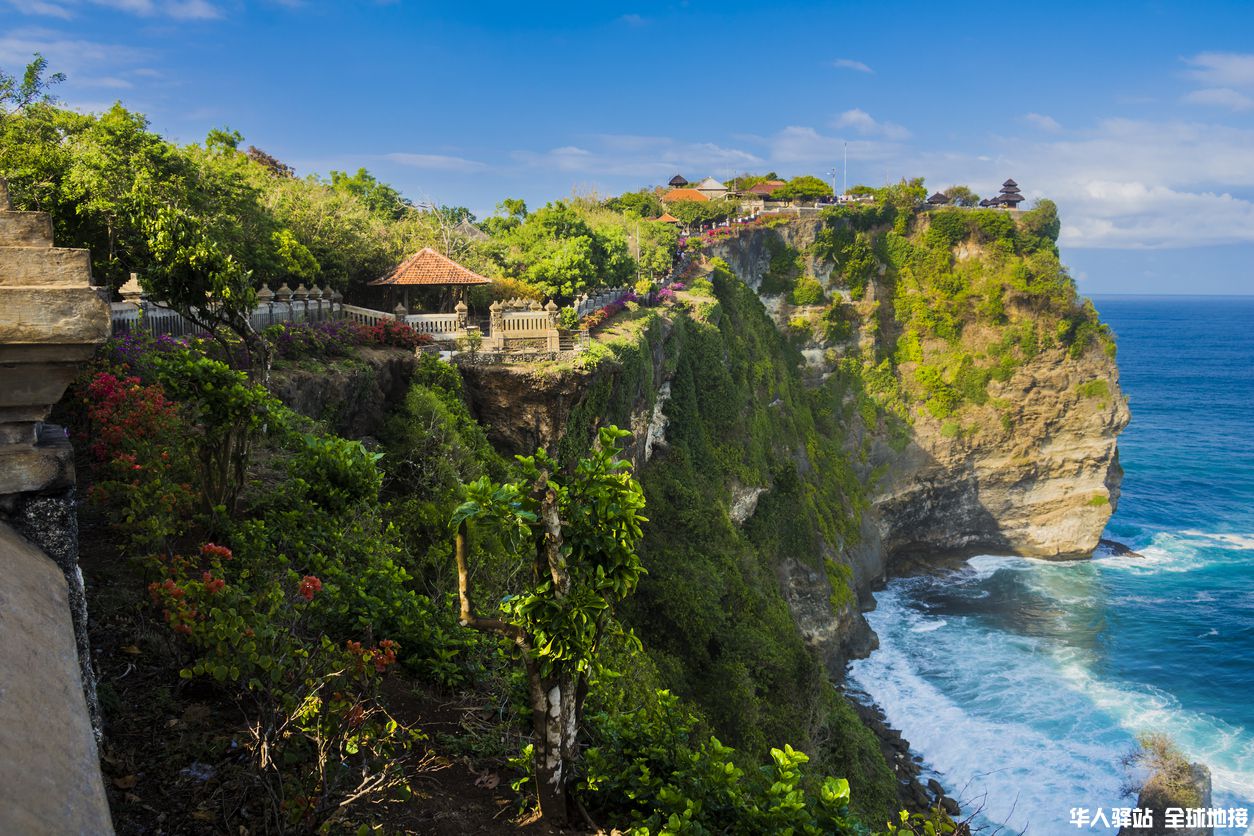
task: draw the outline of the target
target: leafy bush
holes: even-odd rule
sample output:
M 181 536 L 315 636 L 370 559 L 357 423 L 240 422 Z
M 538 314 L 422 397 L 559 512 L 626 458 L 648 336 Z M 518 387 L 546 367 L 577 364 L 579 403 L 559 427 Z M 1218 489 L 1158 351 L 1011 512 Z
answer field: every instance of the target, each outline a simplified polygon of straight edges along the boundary
M 287 826 L 314 829 L 334 819 L 342 803 L 352 797 L 385 795 L 405 784 L 404 756 L 407 746 L 419 738 L 390 717 L 379 702 L 380 677 L 396 662 L 399 646 L 388 638 L 370 644 L 349 640 L 339 644 L 324 633 L 319 613 L 325 583 L 316 575 L 294 572 L 283 560 L 237 561 L 229 548 L 209 542 L 196 557 L 175 556 L 153 560 L 167 578 L 149 585 L 149 593 L 172 631 L 184 637 L 194 659 L 179 672 L 184 679 L 206 677 L 245 696 L 253 722 L 244 748 L 253 757 L 256 777 L 269 796 L 288 800 L 278 812 Z
M 793 305 L 803 306 L 823 304 L 824 299 L 823 287 L 815 277 L 807 276 L 799 280 L 792 290 L 790 300 Z
M 849 812 L 849 781 L 805 774 L 809 757 L 790 746 L 770 750 L 771 764 L 745 770 L 738 764 L 736 751 L 698 730 L 697 719 L 667 691 L 661 691 L 642 708 L 615 714 L 603 713 L 590 717 L 593 742 L 585 753 L 586 771 L 581 786 L 591 805 L 636 836 L 658 833 L 861 833 L 861 828 Z

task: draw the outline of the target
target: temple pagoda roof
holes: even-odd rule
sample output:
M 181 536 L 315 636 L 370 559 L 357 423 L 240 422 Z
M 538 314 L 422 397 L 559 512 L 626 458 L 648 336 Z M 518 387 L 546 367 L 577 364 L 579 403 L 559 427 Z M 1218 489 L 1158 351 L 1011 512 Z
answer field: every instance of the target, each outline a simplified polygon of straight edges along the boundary
M 373 286 L 385 285 L 394 286 L 402 285 L 413 286 L 480 285 L 491 283 L 491 280 L 476 273 L 429 247 L 426 247 L 408 258 L 383 277 L 368 283 Z

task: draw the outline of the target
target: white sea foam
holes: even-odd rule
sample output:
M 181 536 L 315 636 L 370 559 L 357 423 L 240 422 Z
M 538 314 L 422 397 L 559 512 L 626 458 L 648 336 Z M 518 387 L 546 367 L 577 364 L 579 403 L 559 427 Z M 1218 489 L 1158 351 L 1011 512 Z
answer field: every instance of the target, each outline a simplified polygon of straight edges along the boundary
M 1120 803 L 1118 770 L 1113 767 L 1118 755 L 1108 741 L 1037 727 L 1029 719 L 1059 714 L 1058 684 L 1043 674 L 1041 644 L 1030 639 L 981 632 L 961 619 L 953 619 L 953 636 L 942 640 L 949 630 L 928 637 L 924 646 L 902 638 L 927 620 L 905 605 L 890 591 L 880 594 L 880 605 L 871 616 L 882 645 L 871 657 L 854 663 L 849 677 L 882 707 L 891 725 L 898 727 L 968 813 L 983 805 L 985 819 L 1038 833 L 1066 833 L 1070 806 L 1112 806 Z M 1060 714 L 1066 726 L 1069 712 Z
M 1069 824 L 1069 808 L 1128 806 L 1133 800 L 1119 794 L 1126 777 L 1119 759 L 1135 748 L 1134 735 L 1145 730 L 1165 731 L 1192 757 L 1211 766 L 1216 806 L 1249 806 L 1254 799 L 1254 740 L 1248 731 L 1207 715 L 1185 710 L 1173 696 L 1152 686 L 1113 684 L 1092 673 L 1098 654 L 1088 643 L 1069 645 L 995 629 L 978 616 L 930 615 L 911 604 L 911 594 L 930 581 L 895 582 L 877 596 L 879 606 L 868 617 L 881 640 L 880 650 L 850 667 L 850 682 L 868 693 L 884 710 L 890 724 L 899 729 L 968 814 L 983 805 L 983 820 L 1038 834 L 1075 832 Z M 1056 597 L 1071 584 L 1078 586 L 1067 598 L 1092 599 L 1084 586 L 1102 583 L 1090 566 L 1056 565 L 1032 568 L 1024 579 L 1037 594 L 1059 605 L 1059 620 L 1085 616 Z M 997 570 L 1028 565 L 1014 559 L 979 557 L 957 583 L 988 580 Z
M 984 580 L 1003 569 L 1016 569 L 1025 568 L 1029 559 L 1020 557 L 988 555 L 977 555 L 968 559 L 965 568 L 959 571 L 966 576 L 963 580 Z
M 1068 659 L 1068 653 L 1059 654 L 1065 681 L 1089 698 L 1096 708 L 1111 716 L 1132 735 L 1150 731 L 1167 734 L 1191 759 L 1201 761 L 1210 767 L 1217 800 L 1226 797 L 1229 802 L 1247 802 L 1254 798 L 1254 739 L 1245 728 L 1232 725 L 1212 716 L 1184 709 L 1173 695 L 1145 683 L 1132 688 L 1114 686 L 1096 677 L 1083 665 Z
M 1254 550 L 1254 535 L 1248 534 L 1226 533 L 1211 533 L 1194 530 L 1184 530 L 1179 534 L 1217 544 L 1222 544 L 1232 549 L 1239 550 Z

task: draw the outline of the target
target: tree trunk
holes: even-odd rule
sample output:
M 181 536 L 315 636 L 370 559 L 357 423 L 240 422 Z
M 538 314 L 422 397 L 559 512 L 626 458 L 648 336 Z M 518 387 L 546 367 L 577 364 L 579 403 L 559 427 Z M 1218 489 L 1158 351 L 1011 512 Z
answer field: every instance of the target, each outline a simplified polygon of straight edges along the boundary
M 577 677 L 567 676 L 540 677 L 533 662 L 529 660 L 527 667 L 532 700 L 534 739 L 534 762 L 537 784 L 537 792 L 542 816 L 558 827 L 568 822 L 570 817 L 569 797 L 572 785 L 571 767 L 577 760 L 578 702 L 578 688 Z

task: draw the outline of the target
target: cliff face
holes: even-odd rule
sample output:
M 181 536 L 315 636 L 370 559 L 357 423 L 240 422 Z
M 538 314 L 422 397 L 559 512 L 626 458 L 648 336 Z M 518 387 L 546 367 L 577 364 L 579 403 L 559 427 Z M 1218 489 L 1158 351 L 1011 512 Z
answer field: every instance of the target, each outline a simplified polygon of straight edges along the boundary
M 461 367 L 472 410 L 502 452 L 527 453 L 542 445 L 569 463 L 589 446 L 596 427 L 611 423 L 633 430 L 631 455 L 648 501 L 642 557 L 648 572 L 618 615 L 641 638 L 666 687 L 699 705 L 721 739 L 754 753 L 788 739 L 839 771 L 890 807 L 896 786 L 874 740 L 826 678 L 842 676 L 845 659 L 872 651 L 875 639 L 859 612 L 874 585 L 897 561 L 984 551 L 1042 556 L 1084 556 L 1092 550 L 1118 498 L 1117 435 L 1129 419 L 1108 337 L 1058 264 L 1052 243 L 999 217 L 972 216 L 992 230 L 955 243 L 928 234 L 927 218 L 900 231 L 864 224 L 855 234 L 838 220 L 752 230 L 710 247 L 706 273 L 668 307 L 628 312 L 598 334 L 591 351 L 575 364 Z
M 903 447 L 877 443 L 870 462 L 881 467 L 881 476 L 868 484 L 874 529 L 859 550 L 858 579 L 863 583 L 884 572 L 895 558 L 986 551 L 1044 557 L 1083 557 L 1091 553 L 1118 500 L 1121 476 L 1115 440 L 1130 418 L 1112 354 L 1096 344 L 1078 352 L 1059 346 L 1039 349 L 1003 378 L 987 381 L 987 403 L 965 405 L 956 420 L 941 419 L 920 408 L 910 409 L 908 441 Z M 710 254 L 723 258 L 738 277 L 760 294 L 776 325 L 786 333 L 806 307 L 792 304 L 789 294 L 768 292 L 782 252 L 796 255 L 798 273 L 818 279 L 825 291 L 857 312 L 849 338 L 826 343 L 807 334 L 800 342 L 813 374 L 828 374 L 847 356 L 884 351 L 903 336 L 895 315 L 895 291 L 900 280 L 888 258 L 878 259 L 860 300 L 844 288 L 839 267 L 819 253 L 824 225 L 821 221 L 799 221 L 771 229 L 753 229 L 711 247 Z M 1002 327 L 976 321 L 961 338 L 977 357 L 1015 324 L 1043 318 L 1035 300 L 1021 295 L 1006 304 Z M 965 242 L 955 248 L 955 263 L 986 260 L 987 249 Z M 921 365 L 917 360 L 900 363 L 897 374 L 906 380 Z
M 1120 478 L 1116 438 L 1130 417 L 1124 400 L 1118 391 L 1115 365 L 1102 355 L 1072 360 L 1056 349 L 1023 366 L 1007 383 L 990 385 L 992 395 L 1010 402 L 1010 428 L 1003 427 L 989 409 L 972 418 L 983 427 L 978 434 L 947 437 L 939 421 L 917 420 L 909 447 L 894 461 L 884 480 L 875 487 L 873 503 L 879 516 L 882 547 L 887 562 L 897 555 L 944 552 L 969 553 L 987 551 L 1045 557 L 1082 557 L 1091 553 L 1118 500 Z M 1109 395 L 1084 395 L 1082 387 L 1095 379 L 1107 381 Z

